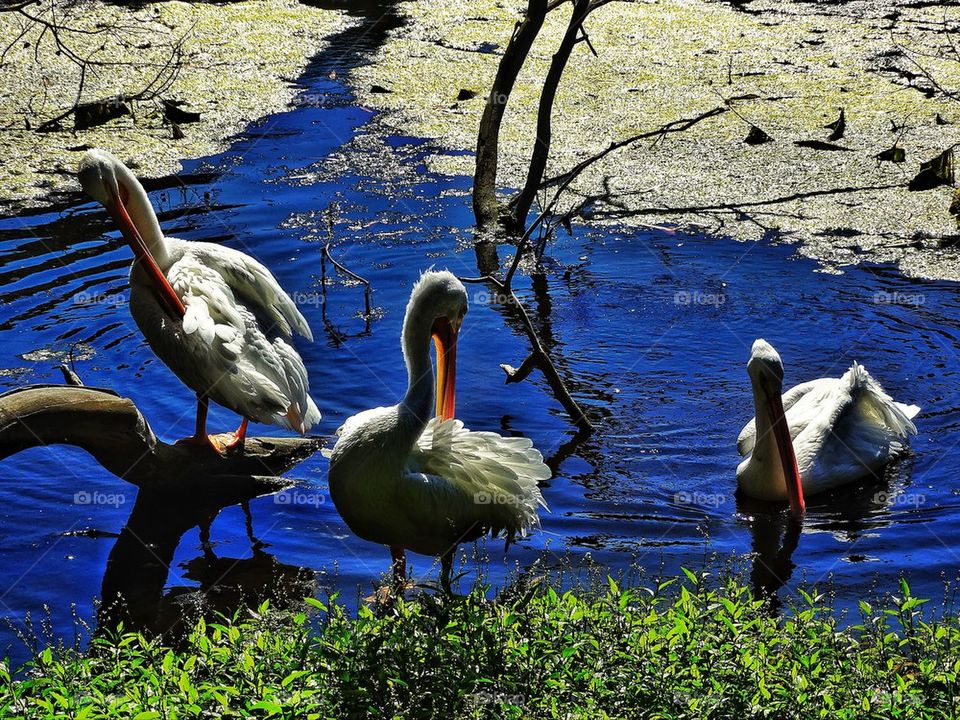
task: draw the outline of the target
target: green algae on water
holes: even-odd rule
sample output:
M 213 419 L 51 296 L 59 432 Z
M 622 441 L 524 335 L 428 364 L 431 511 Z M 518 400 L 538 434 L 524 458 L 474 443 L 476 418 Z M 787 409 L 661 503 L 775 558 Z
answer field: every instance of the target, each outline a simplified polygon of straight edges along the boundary
M 35 14 L 54 7 L 60 25 L 76 32 L 63 31 L 64 42 L 77 54 L 104 63 L 87 68 L 81 100 L 87 102 L 138 93 L 156 78 L 173 78 L 160 97 L 185 103 L 183 109 L 200 113 L 201 121 L 183 125 L 178 132 L 164 120 L 159 98 L 131 104 L 132 113 L 86 130 L 73 132 L 73 118 L 64 118 L 62 131 L 36 132 L 38 126 L 72 107 L 79 86 L 80 68 L 62 53 L 58 54 L 49 34 L 41 38 L 42 29 L 16 13 L 0 13 L 0 42 L 10 47 L 0 67 L 0 155 L 0 209 L 42 203 L 51 192 L 74 189 L 73 171 L 85 147 L 103 147 L 118 155 L 142 176 L 158 176 L 178 171 L 180 159 L 211 154 L 225 148 L 225 139 L 243 129 L 250 121 L 283 109 L 294 94 L 289 78 L 295 78 L 331 34 L 343 28 L 348 21 L 341 13 L 306 6 L 292 0 L 253 0 L 224 4 L 161 2 L 133 9 L 97 1 L 46 0 L 30 10 Z M 173 74 L 168 65 L 178 43 L 181 51 Z
M 757 0 L 744 13 L 727 4 L 697 0 L 656 0 L 605 5 L 585 24 L 598 58 L 581 42 L 567 66 L 555 106 L 550 176 L 611 143 L 729 103 L 734 109 L 683 132 L 628 146 L 595 165 L 574 184 L 568 202 L 601 192 L 605 183 L 616 195 L 616 206 L 594 203 L 591 221 L 643 224 L 676 223 L 752 241 L 773 232 L 800 243 L 801 252 L 820 260 L 827 271 L 865 259 L 898 262 L 907 273 L 960 280 L 960 257 L 939 247 L 957 233 L 949 187 L 911 193 L 905 186 L 923 163 L 960 140 L 960 104 L 935 91 L 928 76 L 944 88 L 960 88 L 960 62 L 945 56 L 943 31 L 960 27 L 960 8 L 859 1 L 835 5 Z M 457 0 L 440 4 L 415 0 L 401 4 L 411 21 L 393 32 L 373 63 L 356 69 L 351 76 L 363 103 L 389 111 L 382 121 L 384 129 L 430 137 L 454 151 L 473 150 L 482 107 L 502 52 L 526 4 L 515 0 Z M 566 5 L 549 16 L 514 89 L 501 137 L 501 187 L 521 185 L 532 146 L 539 89 L 570 12 Z M 472 157 L 451 153 L 431 157 L 431 170 L 472 175 Z M 796 142 L 827 141 L 841 108 L 847 121 L 840 152 L 801 146 Z M 770 135 L 772 143 L 746 144 L 752 124 Z M 884 162 L 876 156 L 895 146 L 903 155 L 903 163 Z M 458 101 L 461 90 L 477 93 L 477 98 Z M 873 188 L 854 192 L 821 193 L 848 188 Z M 391 93 L 371 93 L 373 85 L 387 87 Z M 755 204 L 794 196 L 793 201 Z

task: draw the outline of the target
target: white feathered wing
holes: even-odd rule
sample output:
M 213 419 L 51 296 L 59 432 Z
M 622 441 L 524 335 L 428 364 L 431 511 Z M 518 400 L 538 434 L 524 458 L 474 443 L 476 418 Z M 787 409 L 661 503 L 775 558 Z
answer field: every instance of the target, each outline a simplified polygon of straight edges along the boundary
M 171 239 L 172 249 L 179 257 L 167 271 L 167 279 L 186 307 L 181 334 L 170 343 L 150 343 L 164 361 L 195 391 L 206 392 L 217 402 L 255 421 L 277 425 L 303 433 L 320 420 L 320 412 L 309 394 L 309 381 L 303 361 L 289 342 L 293 328 L 308 338 L 312 337 L 305 319 L 266 268 L 239 251 L 207 243 L 188 243 Z
M 860 364 L 856 363 L 840 378 L 821 378 L 794 387 L 782 396 L 786 419 L 789 427 L 804 492 L 813 495 L 855 480 L 876 471 L 903 452 L 907 438 L 918 431 L 911 419 L 919 412 L 919 407 L 895 402 Z M 741 431 L 738 441 L 738 448 L 742 456 L 749 457 L 754 450 L 756 429 L 754 418 Z

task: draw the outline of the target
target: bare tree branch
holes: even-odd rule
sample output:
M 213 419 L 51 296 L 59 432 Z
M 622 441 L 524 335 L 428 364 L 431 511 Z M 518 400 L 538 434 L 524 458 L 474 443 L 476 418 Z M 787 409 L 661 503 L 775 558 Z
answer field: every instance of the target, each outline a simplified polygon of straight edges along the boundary
M 537 117 L 536 136 L 524 186 L 511 204 L 511 209 L 508 218 L 508 227 L 518 229 L 523 227 L 541 182 L 547 163 L 552 137 L 552 120 L 553 106 L 562 76 L 578 38 L 583 23 L 590 11 L 591 5 L 590 0 L 573 0 L 574 6 L 566 31 L 557 50 L 554 54 L 541 91 Z
M 547 0 L 529 0 L 524 18 L 515 26 L 513 34 L 502 57 L 482 114 L 478 132 L 473 195 L 474 211 L 478 228 L 495 227 L 500 221 L 500 204 L 497 198 L 497 178 L 500 129 L 505 111 L 517 77 L 541 28 L 548 11 Z
M 37 131 L 47 132 L 61 129 L 61 122 L 72 114 L 78 122 L 74 124 L 79 130 L 80 109 L 102 103 L 106 109 L 100 122 L 117 116 L 109 110 L 117 110 L 121 104 L 133 101 L 151 101 L 167 91 L 177 79 L 182 66 L 183 44 L 192 31 L 192 26 L 170 45 L 169 55 L 164 61 L 141 62 L 136 65 L 143 68 L 157 67 L 157 72 L 141 87 L 127 90 L 111 98 L 96 98 L 84 102 L 89 78 L 98 76 L 100 69 L 126 67 L 129 61 L 102 59 L 109 40 L 128 50 L 137 50 L 145 42 L 160 48 L 147 21 L 131 13 L 129 19 L 106 25 L 89 28 L 70 22 L 69 11 L 82 8 L 82 4 L 68 6 L 61 0 L 35 0 L 1 8 L 0 12 L 15 13 L 21 17 L 21 26 L 16 36 L 5 44 L 0 54 L 0 66 L 5 65 L 11 50 L 21 42 L 26 42 L 33 46 L 33 62 L 43 68 L 43 49 L 46 43 L 54 55 L 64 58 L 80 72 L 71 106 L 62 109 L 60 96 L 50 98 L 46 85 L 40 84 L 36 93 L 27 103 L 28 115 L 40 114 L 34 99 L 42 98 L 41 108 L 51 99 L 58 108 L 57 114 L 38 123 Z M 97 43 L 93 50 L 83 50 L 84 43 L 89 44 L 91 39 Z M 28 116 L 26 126 L 32 125 Z
M 717 107 L 693 117 L 672 121 L 654 130 L 643 132 L 619 141 L 611 142 L 609 146 L 577 163 L 569 170 L 561 174 L 545 180 L 540 184 L 540 189 L 551 187 L 568 179 L 572 180 L 592 165 L 615 151 L 644 139 L 655 138 L 657 141 L 668 134 L 687 130 L 702 121 L 722 114 L 731 110 L 727 105 Z
M 582 25 L 588 13 L 614 0 L 529 0 L 525 17 L 516 27 L 499 66 L 479 127 L 473 195 L 474 209 L 478 227 L 482 229 L 501 226 L 516 232 L 523 228 L 532 201 L 539 189 L 549 153 L 552 108 L 563 71 L 575 45 L 583 41 L 595 52 Z M 499 133 L 507 100 L 518 75 L 547 14 L 568 1 L 573 3 L 572 14 L 560 45 L 551 62 L 541 95 L 538 113 L 537 134 L 525 185 L 518 200 L 505 208 L 496 197 Z M 572 396 L 537 332 L 526 310 L 513 290 L 512 284 L 522 258 L 529 247 L 530 237 L 552 208 L 552 203 L 518 239 L 516 253 L 502 281 L 492 273 L 498 265 L 496 246 L 481 237 L 476 245 L 479 266 L 486 274 L 478 278 L 466 278 L 465 282 L 484 282 L 498 290 L 499 303 L 521 326 L 533 349 L 517 370 L 506 364 L 501 366 L 506 373 L 508 383 L 519 382 L 528 377 L 534 368 L 540 369 L 555 396 L 581 431 L 589 434 L 593 425 Z

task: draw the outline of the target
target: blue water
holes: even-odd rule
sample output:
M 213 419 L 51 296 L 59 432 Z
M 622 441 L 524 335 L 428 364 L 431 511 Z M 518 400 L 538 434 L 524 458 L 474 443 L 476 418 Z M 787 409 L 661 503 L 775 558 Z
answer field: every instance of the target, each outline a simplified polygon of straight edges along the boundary
M 471 286 L 471 306 L 459 340 L 458 413 L 469 428 L 528 435 L 557 468 L 544 494 L 550 508 L 541 530 L 503 554 L 502 542 L 479 543 L 485 573 L 493 584 L 534 562 L 596 564 L 616 572 L 635 564 L 652 572 L 676 573 L 680 566 L 698 567 L 715 554 L 754 568 L 754 582 L 777 589 L 779 582 L 763 579 L 763 567 L 786 579 L 781 598 L 800 585 L 830 580 L 842 604 L 907 575 L 916 594 L 938 597 L 960 561 L 958 362 L 960 304 L 955 284 L 906 279 L 889 267 L 860 265 L 833 276 L 771 238 L 755 243 L 664 230 L 579 226 L 549 246 L 546 278 L 518 280 L 519 292 L 572 388 L 597 425 L 595 435 L 579 440 L 541 378 L 505 387 L 499 363 L 520 364 L 527 341 L 478 286 Z M 186 163 L 179 182 L 153 183 L 151 196 L 167 235 L 220 242 L 258 256 L 297 299 L 317 339 L 299 343 L 324 420 L 314 431 L 326 437 L 356 411 L 397 402 L 406 387 L 398 333 L 411 284 L 430 265 L 476 276 L 468 179 L 432 175 L 422 166 L 428 143 L 398 136 L 384 144 L 367 131 L 373 113 L 355 105 L 345 87 L 318 68 L 308 78 L 296 108 L 256 123 L 222 154 Z M 88 385 L 112 388 L 134 399 L 158 435 L 169 441 L 192 433 L 194 396 L 149 352 L 126 308 L 129 253 L 102 208 L 79 199 L 48 212 L 0 221 L 0 389 L 62 380 L 54 366 L 72 353 L 76 371 Z M 922 406 L 910 455 L 889 468 L 884 482 L 810 501 L 802 533 L 781 547 L 782 508 L 738 503 L 734 498 L 737 432 L 754 413 L 745 366 L 754 337 L 771 340 L 784 358 L 787 384 L 842 373 L 855 360 L 864 364 L 895 398 Z M 33 449 L 3 461 L 0 488 L 0 617 L 0 654 L 25 655 L 15 636 L 26 615 L 49 613 L 55 635 L 72 636 L 71 605 L 90 620 L 116 538 L 132 512 L 136 489 L 112 477 L 78 449 L 60 446 Z M 319 453 L 288 474 L 300 483 L 295 494 L 251 502 L 253 532 L 267 546 L 253 549 L 240 507 L 226 508 L 213 523 L 206 557 L 196 526 L 171 541 L 172 562 L 150 575 L 173 597 L 199 587 L 230 599 L 288 581 L 321 594 L 337 588 L 350 600 L 367 593 L 389 565 L 386 550 L 353 537 L 326 497 L 326 461 Z M 336 258 L 372 282 L 373 318 L 363 318 L 363 289 L 339 276 L 327 286 L 327 326 L 320 307 L 321 246 L 328 241 Z M 159 535 L 181 509 L 175 505 L 150 512 Z M 411 556 L 418 580 L 437 576 L 431 558 Z M 209 427 L 232 430 L 238 418 L 215 407 Z M 153 562 L 128 558 L 112 581 Z M 473 547 L 466 547 L 465 580 L 474 577 Z M 257 426 L 253 434 L 283 434 L 277 429 Z

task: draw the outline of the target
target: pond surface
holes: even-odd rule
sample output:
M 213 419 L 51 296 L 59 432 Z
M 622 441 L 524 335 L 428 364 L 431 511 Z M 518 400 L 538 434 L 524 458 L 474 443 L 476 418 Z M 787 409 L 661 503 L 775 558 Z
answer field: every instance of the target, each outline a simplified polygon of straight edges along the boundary
M 579 440 L 541 378 L 505 387 L 499 363 L 520 364 L 528 344 L 481 286 L 470 286 L 471 306 L 459 341 L 458 414 L 470 428 L 528 435 L 557 469 L 544 494 L 550 508 L 541 530 L 503 554 L 502 542 L 479 543 L 484 573 L 494 584 L 534 562 L 598 563 L 619 572 L 635 563 L 653 573 L 700 567 L 711 557 L 743 559 L 755 582 L 788 595 L 799 585 L 831 579 L 842 606 L 907 574 L 915 594 L 938 597 L 956 573 L 960 549 L 960 408 L 960 303 L 954 284 L 907 280 L 890 267 L 858 266 L 833 276 L 772 239 L 750 245 L 715 236 L 579 226 L 550 245 L 546 276 L 519 280 L 520 292 L 572 389 L 596 421 L 595 435 Z M 147 184 L 167 235 L 219 242 L 252 253 L 268 265 L 296 299 L 314 330 L 315 344 L 299 343 L 323 417 L 315 432 L 329 437 L 346 417 L 367 408 L 395 403 L 406 387 L 398 333 L 411 285 L 430 265 L 476 276 L 468 179 L 431 175 L 421 166 L 427 143 L 399 136 L 384 142 L 366 129 L 372 117 L 329 72 L 345 55 L 315 62 L 296 108 L 255 124 L 223 154 L 186 163 L 181 178 Z M 56 365 L 72 355 L 76 371 L 87 385 L 114 389 L 134 400 L 159 436 L 169 441 L 193 432 L 194 395 L 152 356 L 125 307 L 130 253 L 102 209 L 77 197 L 76 204 L 0 222 L 0 389 L 62 380 Z M 739 504 L 734 497 L 737 433 L 754 412 L 745 365 L 754 338 L 768 338 L 784 357 L 787 385 L 822 376 L 840 376 L 854 360 L 863 363 L 896 399 L 922 406 L 910 455 L 890 467 L 883 482 L 811 500 L 801 534 L 786 532 L 782 507 Z M 167 531 L 170 554 L 113 556 L 111 582 L 130 579 L 153 563 L 151 582 L 171 596 L 200 588 L 228 599 L 276 585 L 341 591 L 349 602 L 366 593 L 388 567 L 388 552 L 351 535 L 326 497 L 326 460 L 318 454 L 292 471 L 298 490 L 251 503 L 253 532 L 267 547 L 252 548 L 240 507 L 226 508 L 212 524 L 207 554 L 185 506 L 139 504 L 153 543 Z M 0 489 L 0 613 L 10 624 L 0 630 L 0 654 L 25 657 L 16 635 L 27 613 L 37 617 L 48 606 L 54 634 L 73 638 L 72 603 L 82 618 L 92 618 L 116 537 L 134 510 L 135 489 L 107 474 L 82 451 L 62 446 L 29 450 L 3 462 Z M 320 303 L 322 246 L 329 241 L 336 258 L 371 281 L 374 317 L 364 320 L 362 288 L 336 276 L 327 285 L 326 325 Z M 209 423 L 213 430 L 233 429 L 238 418 L 216 407 Z M 436 577 L 431 559 L 413 555 L 416 578 Z M 474 578 L 473 548 L 466 549 L 462 588 Z M 253 434 L 283 434 L 277 429 L 256 426 Z

